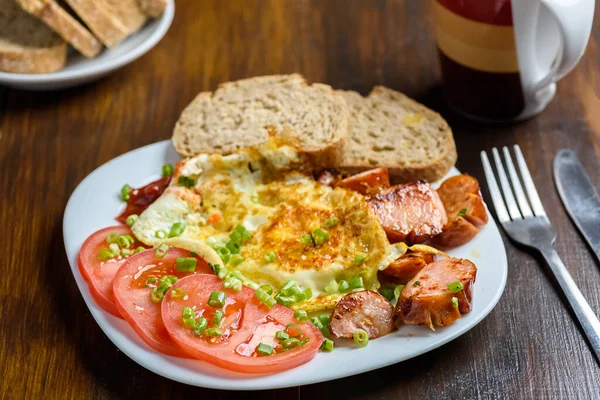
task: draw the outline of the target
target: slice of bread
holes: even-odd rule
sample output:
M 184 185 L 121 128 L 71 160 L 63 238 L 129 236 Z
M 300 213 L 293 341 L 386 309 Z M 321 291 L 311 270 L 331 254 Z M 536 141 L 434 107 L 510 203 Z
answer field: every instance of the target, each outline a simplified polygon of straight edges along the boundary
M 65 66 L 67 53 L 67 46 L 65 42 L 41 21 L 25 12 L 12 0 L 0 0 L 0 70 L 6 72 L 36 74 L 55 72 Z
M 122 42 L 129 35 L 129 30 L 112 11 L 107 8 L 103 1 L 97 0 L 66 0 L 70 6 L 105 46 L 112 48 Z
M 153 18 L 157 18 L 162 15 L 165 10 L 167 6 L 167 0 L 137 0 L 140 8 L 146 15 Z
M 440 115 L 401 93 L 384 87 L 375 87 L 366 98 L 353 91 L 339 91 L 346 101 L 350 115 L 350 133 L 346 141 L 341 168 L 350 172 L 357 172 L 377 167 L 387 167 L 393 182 L 406 182 L 423 179 L 431 182 L 442 178 L 456 162 L 457 156 L 456 149 L 451 129 Z
M 59 4 L 53 0 L 16 0 L 24 10 L 38 17 L 83 55 L 87 57 L 94 57 L 101 51 L 102 46 L 98 39 L 73 17 Z
M 172 140 L 178 152 L 186 157 L 201 153 L 228 153 L 244 147 L 251 146 L 264 142 L 269 136 L 269 126 L 273 126 L 276 132 L 285 132 L 296 139 L 300 148 L 306 152 L 315 156 L 315 164 L 335 167 L 341 158 L 343 143 L 348 131 L 348 111 L 343 97 L 335 93 L 330 86 L 322 84 L 308 85 L 303 77 L 297 74 L 256 77 L 222 84 L 215 92 L 202 92 L 185 109 L 175 127 Z
M 104 5 L 127 29 L 129 34 L 136 32 L 143 26 L 148 19 L 147 15 L 143 12 L 138 4 L 137 0 L 95 0 L 99 3 Z

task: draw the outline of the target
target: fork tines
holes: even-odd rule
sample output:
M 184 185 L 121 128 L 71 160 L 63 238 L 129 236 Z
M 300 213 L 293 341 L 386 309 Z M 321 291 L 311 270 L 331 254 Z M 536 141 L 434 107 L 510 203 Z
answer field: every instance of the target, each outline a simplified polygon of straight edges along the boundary
M 521 176 L 521 180 L 514 165 L 512 159 L 509 149 L 506 146 L 502 148 L 504 156 L 504 164 L 497 148 L 492 149 L 493 156 L 502 191 L 499 188 L 492 168 L 488 157 L 485 151 L 481 151 L 481 157 L 489 189 L 498 219 L 502 223 L 514 220 L 538 216 L 546 216 L 546 214 L 523 156 L 518 145 L 514 145 L 514 152 Z M 527 197 L 521 184 L 522 179 L 527 195 Z

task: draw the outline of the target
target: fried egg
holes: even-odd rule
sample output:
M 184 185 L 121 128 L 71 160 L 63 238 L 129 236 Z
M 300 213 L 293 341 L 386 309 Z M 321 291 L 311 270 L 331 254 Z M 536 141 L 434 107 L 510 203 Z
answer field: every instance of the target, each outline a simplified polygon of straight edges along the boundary
M 203 254 L 209 249 L 223 248 L 230 239 L 230 235 L 237 226 L 243 226 L 252 236 L 240 247 L 239 254 L 244 259 L 234 266 L 225 264 L 229 271 L 236 269 L 251 281 L 259 285 L 270 285 L 277 292 L 286 282 L 293 280 L 301 290 L 311 289 L 312 298 L 290 306 L 311 312 L 333 307 L 343 294 L 326 292 L 325 287 L 332 282 L 348 281 L 357 276 L 362 277 L 366 287 L 375 289 L 379 286 L 376 271 L 388 265 L 394 258 L 395 247 L 390 245 L 384 231 L 362 195 L 347 189 L 329 187 L 316 182 L 305 168 L 309 164 L 304 155 L 292 146 L 278 143 L 273 139 L 265 144 L 228 155 L 204 154 L 186 160 L 177 170 L 171 184 L 159 198 L 139 216 L 132 229 L 137 239 L 150 246 L 165 242 L 192 250 L 190 243 L 202 244 Z M 323 244 L 307 243 L 306 237 L 319 229 L 326 233 L 329 237 Z M 185 229 L 175 238 L 158 238 L 157 231 L 163 231 L 168 235 L 175 223 L 185 224 Z M 208 255 L 215 260 L 215 254 Z

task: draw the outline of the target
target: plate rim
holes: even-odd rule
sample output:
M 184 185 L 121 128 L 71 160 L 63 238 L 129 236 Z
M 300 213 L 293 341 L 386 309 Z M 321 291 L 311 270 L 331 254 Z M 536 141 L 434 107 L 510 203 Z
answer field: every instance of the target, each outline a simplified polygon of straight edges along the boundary
M 500 284 L 496 286 L 494 296 L 488 303 L 467 326 L 461 327 L 454 332 L 421 348 L 409 357 L 379 364 L 357 370 L 334 378 L 328 377 L 314 377 L 310 379 L 297 378 L 293 383 L 284 383 L 265 385 L 253 384 L 259 380 L 252 378 L 259 378 L 265 376 L 248 374 L 246 379 L 231 378 L 229 385 L 219 384 L 209 382 L 198 382 L 192 374 L 184 376 L 157 368 L 152 364 L 133 354 L 128 346 L 121 346 L 117 336 L 123 332 L 115 333 L 103 326 L 107 317 L 117 319 L 95 304 L 89 293 L 86 297 L 87 283 L 78 271 L 76 259 L 73 265 L 68 251 L 66 234 L 67 215 L 75 195 L 83 186 L 85 182 L 93 178 L 102 169 L 114 162 L 138 152 L 146 151 L 153 147 L 168 149 L 168 145 L 172 145 L 171 140 L 167 139 L 140 147 L 127 152 L 107 161 L 90 172 L 77 186 L 72 193 L 65 207 L 63 218 L 63 240 L 67 257 L 71 271 L 83 299 L 94 319 L 102 331 L 117 348 L 139 365 L 159 375 L 171 380 L 194 386 L 214 389 L 238 391 L 243 390 L 263 390 L 302 386 L 341 379 L 383 368 L 414 358 L 444 345 L 454 340 L 476 327 L 497 305 L 505 291 L 508 273 L 508 260 L 505 244 L 498 227 L 493 217 L 487 227 L 496 231 L 502 245 L 502 260 L 495 260 L 502 264 L 501 279 Z M 461 172 L 454 166 L 450 173 L 455 174 Z M 180 358 L 160 355 L 168 359 L 179 360 Z M 204 375 L 209 379 L 213 376 Z

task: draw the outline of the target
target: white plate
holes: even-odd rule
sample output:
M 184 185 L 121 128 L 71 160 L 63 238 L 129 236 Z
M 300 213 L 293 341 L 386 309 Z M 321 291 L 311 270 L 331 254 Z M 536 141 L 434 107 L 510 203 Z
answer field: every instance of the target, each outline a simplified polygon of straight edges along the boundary
M 21 74 L 0 72 L 0 84 L 22 89 L 35 90 L 48 90 L 61 89 L 79 85 L 98 79 L 131 62 L 142 56 L 156 45 L 164 36 L 172 23 L 175 9 L 174 0 L 168 0 L 168 5 L 164 13 L 159 19 L 151 20 L 138 32 L 133 34 L 113 49 L 105 49 L 97 56 L 93 58 L 87 58 L 74 51 L 70 52 L 65 69 L 49 74 Z
M 176 381 L 203 387 L 233 390 L 267 389 L 303 385 L 345 377 L 390 365 L 416 356 L 441 346 L 471 329 L 489 313 L 499 300 L 504 289 L 507 275 L 507 260 L 502 239 L 493 220 L 468 244 L 450 252 L 452 256 L 472 259 L 478 267 L 477 280 L 474 286 L 474 299 L 472 312 L 455 322 L 451 327 L 437 329 L 435 333 L 425 327 L 404 326 L 396 332 L 370 342 L 366 348 L 359 349 L 352 346 L 338 347 L 331 353 L 320 353 L 311 362 L 299 367 L 279 374 L 258 376 L 234 373 L 197 360 L 188 360 L 162 355 L 146 345 L 126 322 L 109 314 L 96 305 L 89 292 L 87 284 L 78 271 L 76 258 L 83 241 L 96 230 L 116 224 L 114 218 L 124 207 L 118 196 L 121 185 L 127 182 L 135 188 L 158 178 L 163 164 L 176 162 L 180 159 L 170 141 L 164 141 L 137 149 L 114 159 L 95 170 L 76 188 L 66 207 L 63 224 L 65 245 L 72 272 L 84 299 L 93 316 L 103 331 L 116 346 L 132 359 L 144 367 L 160 375 Z

